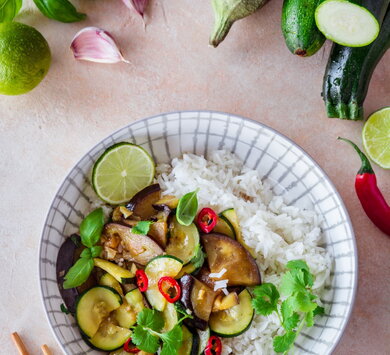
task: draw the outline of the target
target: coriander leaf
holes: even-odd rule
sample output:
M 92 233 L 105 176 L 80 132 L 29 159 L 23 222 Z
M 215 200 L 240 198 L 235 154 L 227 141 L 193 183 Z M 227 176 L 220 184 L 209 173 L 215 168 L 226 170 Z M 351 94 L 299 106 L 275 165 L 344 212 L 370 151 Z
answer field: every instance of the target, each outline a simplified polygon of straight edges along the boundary
M 313 311 L 309 311 L 311 312 L 307 312 L 305 316 L 305 320 L 307 328 L 308 327 L 312 327 L 314 323 L 314 320 Z
M 12 21 L 15 16 L 17 15 L 20 10 L 22 6 L 22 0 L 3 0 L 1 1 L 0 2 L 0 23 L 4 22 L 8 22 Z
M 176 351 L 179 349 L 182 344 L 183 333 L 182 329 L 180 325 L 176 324 L 169 332 L 161 334 L 161 338 L 164 344 L 163 350 L 166 345 L 169 349 L 171 351 L 166 353 L 167 355 L 171 355 L 173 354 L 172 349 Z
M 289 296 L 295 292 L 303 291 L 307 291 L 305 289 L 304 282 L 304 278 L 302 270 L 292 270 L 294 271 L 289 271 L 287 272 L 283 275 L 281 280 L 280 291 L 282 295 Z
M 314 278 L 312 274 L 311 275 L 310 271 L 303 270 L 304 278 L 305 285 L 309 287 L 312 287 L 314 283 Z
M 132 228 L 131 232 L 135 234 L 147 235 L 148 231 L 149 233 L 150 225 L 154 222 L 150 221 L 140 221 Z
M 79 286 L 85 282 L 88 278 L 94 267 L 94 263 L 92 258 L 80 258 L 68 271 L 64 278 L 65 280 L 63 284 L 63 288 L 66 289 L 73 288 Z
M 251 300 L 253 307 L 258 314 L 264 315 L 268 315 L 277 310 L 277 306 L 279 299 L 280 295 L 275 286 L 271 283 L 265 283 L 255 287 L 253 293 L 254 291 L 255 298 Z
M 161 349 L 160 355 L 177 355 L 177 350 L 173 348 L 170 344 L 164 343 L 163 342 L 162 351 Z
M 140 325 L 144 327 L 149 328 L 154 331 L 158 332 L 163 328 L 164 324 L 164 320 L 162 316 L 158 311 L 145 308 L 137 315 L 137 321 L 138 325 Z
M 181 197 L 178 204 L 176 211 L 176 217 L 178 222 L 183 225 L 188 226 L 192 223 L 196 215 L 198 209 L 198 205 L 197 194 L 198 190 L 190 192 Z
M 34 2 L 43 15 L 47 17 L 58 21 L 67 23 L 72 22 L 76 22 L 85 19 L 86 15 L 82 13 L 77 12 L 76 8 L 67 0 L 34 0 Z
M 309 312 L 314 310 L 317 306 L 317 304 L 313 302 L 310 298 L 309 294 L 306 292 L 298 292 L 293 296 L 291 296 L 291 304 L 293 307 L 293 309 L 298 311 L 305 312 Z
M 70 312 L 64 304 L 62 303 L 60 306 L 61 312 L 62 312 L 66 314 L 70 314 Z
M 291 331 L 287 331 L 284 335 L 280 336 L 276 336 L 273 341 L 273 347 L 275 352 L 278 353 L 282 353 L 288 351 L 293 344 L 295 339 L 296 335 L 295 333 Z
M 324 315 L 325 311 L 326 310 L 322 307 L 318 305 L 317 306 L 313 311 L 313 314 L 314 316 L 319 315 Z
M 305 270 L 309 272 L 310 272 L 309 268 L 306 262 L 302 260 L 291 260 L 286 264 L 286 268 L 290 270 L 296 269 L 301 270 Z
M 287 330 L 292 330 L 297 327 L 298 324 L 300 320 L 299 314 L 295 312 L 290 316 L 290 317 L 285 319 L 283 322 L 283 327 Z
M 201 267 L 203 264 L 205 259 L 205 255 L 203 251 L 201 246 L 199 245 L 198 245 L 195 256 L 191 259 L 191 262 L 196 269 Z
M 87 259 L 92 257 L 92 254 L 90 249 L 88 248 L 87 248 L 83 250 L 82 251 L 80 255 L 80 258 L 87 258 Z
M 174 303 L 174 307 L 178 313 L 183 315 L 187 318 L 193 319 L 193 316 L 190 314 L 188 314 L 186 309 L 182 302 L 178 301 Z
M 95 245 L 99 241 L 104 225 L 104 216 L 102 208 L 96 209 L 84 218 L 80 225 L 80 232 L 81 240 L 82 244 L 87 247 L 91 247 Z
M 99 257 L 103 249 L 101 246 L 94 246 L 90 248 L 91 253 L 92 257 Z
M 148 353 L 156 353 L 159 347 L 159 338 L 155 335 L 151 334 L 150 332 L 146 330 L 140 325 L 136 326 L 132 334 L 132 342 L 140 349 Z
M 288 301 L 289 300 L 284 300 L 286 301 L 283 301 L 280 308 L 283 322 L 285 322 L 285 320 L 291 317 L 293 313 L 293 310 L 291 306 Z

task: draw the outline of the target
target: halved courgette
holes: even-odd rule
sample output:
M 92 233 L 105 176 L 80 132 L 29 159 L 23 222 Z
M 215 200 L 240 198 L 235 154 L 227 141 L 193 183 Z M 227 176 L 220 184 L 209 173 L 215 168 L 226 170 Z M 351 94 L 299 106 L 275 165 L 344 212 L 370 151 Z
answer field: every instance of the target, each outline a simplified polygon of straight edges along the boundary
M 252 298 L 248 290 L 246 289 L 239 294 L 239 304 L 228 309 L 220 312 L 212 313 L 209 320 L 209 326 L 211 331 L 217 335 L 223 337 L 234 337 L 239 335 L 246 331 L 250 327 L 254 314 L 254 310 L 252 306 Z
M 99 283 L 99 285 L 107 286 L 112 288 L 116 290 L 122 297 L 124 296 L 122 288 L 119 283 L 111 274 L 107 273 L 106 273 L 100 278 Z
M 179 355 L 192 355 L 193 342 L 194 338 L 193 334 L 189 331 L 187 327 L 183 325 L 182 328 L 183 333 L 182 338 L 182 344 L 177 353 Z
M 213 232 L 223 234 L 233 239 L 236 239 L 235 232 L 233 227 L 227 218 L 221 214 L 220 214 L 216 225 L 213 230 Z
M 176 217 L 173 217 L 170 227 L 170 236 L 167 248 L 165 250 L 167 254 L 175 256 L 181 260 L 182 260 L 184 265 L 190 262 L 195 256 L 197 252 L 197 248 L 199 247 L 199 233 L 197 228 L 194 223 L 193 223 L 188 226 L 181 225 L 177 220 Z
M 181 260 L 174 256 L 170 255 L 163 255 L 157 257 L 153 259 L 146 265 L 145 272 L 147 276 L 149 281 L 149 285 L 147 290 L 145 294 L 148 301 L 152 307 L 159 311 L 163 311 L 165 309 L 167 302 L 160 292 L 157 285 L 160 278 L 164 276 L 168 276 L 173 277 L 177 276 L 181 269 L 183 264 Z
M 107 319 L 101 324 L 96 334 L 90 339 L 87 341 L 94 347 L 104 351 L 111 351 L 119 348 L 123 346 L 126 341 L 131 335 L 131 330 L 120 327 L 112 323 L 110 319 Z
M 94 265 L 102 269 L 114 277 L 118 282 L 123 283 L 129 282 L 134 278 L 135 274 L 129 270 L 123 268 L 114 263 L 98 258 L 94 258 Z
M 178 317 L 176 309 L 173 303 L 167 303 L 167 304 L 162 314 L 164 321 L 164 326 L 162 330 L 160 331 L 163 333 L 170 331 L 178 322 Z
M 96 286 L 86 291 L 79 296 L 76 306 L 76 320 L 81 330 L 87 337 L 92 338 L 97 332 L 101 323 L 113 311 L 119 308 L 122 303 L 122 299 L 119 293 L 113 288 L 105 286 Z

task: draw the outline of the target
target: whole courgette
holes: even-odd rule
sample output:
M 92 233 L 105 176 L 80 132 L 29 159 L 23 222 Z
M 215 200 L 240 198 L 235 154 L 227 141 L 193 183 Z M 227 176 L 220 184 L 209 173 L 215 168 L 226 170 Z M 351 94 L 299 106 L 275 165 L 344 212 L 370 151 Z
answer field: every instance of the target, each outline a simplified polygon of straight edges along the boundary
M 310 56 L 317 52 L 322 46 L 325 40 L 324 35 L 319 31 L 315 22 L 315 11 L 321 0 L 284 0 L 282 12 L 282 19 L 281 23 L 283 35 L 288 48 L 292 53 L 303 57 Z
M 325 102 L 328 117 L 352 120 L 364 120 L 363 105 L 367 92 L 372 74 L 377 64 L 386 51 L 390 46 L 390 17 L 389 0 L 362 0 L 361 4 L 373 13 L 381 24 L 382 23 L 380 32 L 376 40 L 368 46 L 352 48 L 334 44 L 331 51 L 324 77 L 322 95 Z

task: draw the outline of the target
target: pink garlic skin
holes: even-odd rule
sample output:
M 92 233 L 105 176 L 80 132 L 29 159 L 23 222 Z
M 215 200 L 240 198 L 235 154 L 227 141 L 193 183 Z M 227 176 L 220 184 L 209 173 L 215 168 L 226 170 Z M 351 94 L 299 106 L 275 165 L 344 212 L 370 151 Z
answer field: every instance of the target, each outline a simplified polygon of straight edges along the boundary
M 73 39 L 70 47 L 74 55 L 75 59 L 101 63 L 108 63 L 129 62 L 123 58 L 123 57 L 113 38 L 110 33 L 102 29 L 95 27 L 86 27 L 78 32 Z
M 122 2 L 130 9 L 134 9 L 143 19 L 145 11 L 148 4 L 149 0 L 122 0 Z

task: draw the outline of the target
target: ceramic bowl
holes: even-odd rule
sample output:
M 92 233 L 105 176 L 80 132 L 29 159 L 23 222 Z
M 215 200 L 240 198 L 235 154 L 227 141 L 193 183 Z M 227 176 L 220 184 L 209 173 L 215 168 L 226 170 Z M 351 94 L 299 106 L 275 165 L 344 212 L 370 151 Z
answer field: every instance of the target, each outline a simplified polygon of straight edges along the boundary
M 322 300 L 328 310 L 326 316 L 318 317 L 313 328 L 305 329 L 297 339 L 295 353 L 325 355 L 331 353 L 340 339 L 348 321 L 353 306 L 357 283 L 357 254 L 353 231 L 349 217 L 342 200 L 331 181 L 324 172 L 310 156 L 292 141 L 274 130 L 255 121 L 224 113 L 203 111 L 164 113 L 163 114 L 137 121 L 115 132 L 100 142 L 87 153 L 71 170 L 60 187 L 50 207 L 42 233 L 39 256 L 39 270 L 42 299 L 49 323 L 58 342 L 66 354 L 100 353 L 89 348 L 82 339 L 73 318 L 61 312 L 60 307 L 62 300 L 56 283 L 56 260 L 59 247 L 67 236 L 76 231 L 93 197 L 90 185 L 90 174 L 92 165 L 104 150 L 112 144 L 125 140 L 142 146 L 151 154 L 157 163 L 167 162 L 185 152 L 189 152 L 206 156 L 210 151 L 224 147 L 230 150 L 243 160 L 248 167 L 258 170 L 263 178 L 271 183 L 275 194 L 282 195 L 289 204 L 313 208 L 323 217 L 323 230 L 326 247 L 334 259 L 330 278 L 327 282 Z

